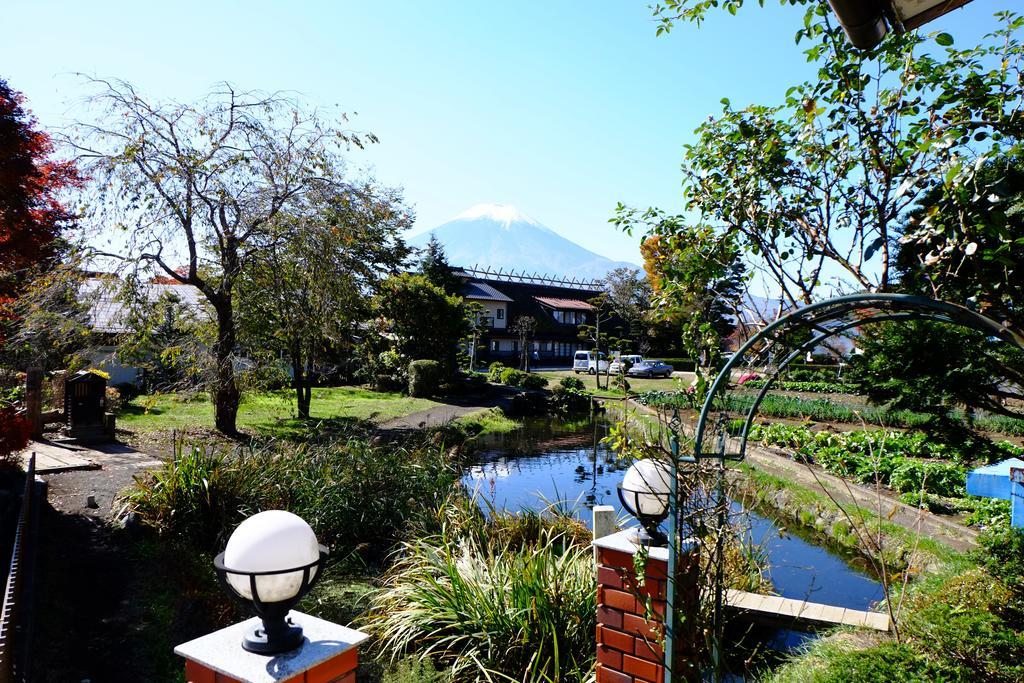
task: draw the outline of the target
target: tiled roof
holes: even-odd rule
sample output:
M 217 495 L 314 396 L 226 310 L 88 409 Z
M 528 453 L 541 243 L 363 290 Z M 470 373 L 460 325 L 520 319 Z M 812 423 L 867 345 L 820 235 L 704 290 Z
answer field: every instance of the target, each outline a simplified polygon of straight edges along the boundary
M 584 301 L 578 299 L 562 298 L 547 297 L 535 296 L 535 300 L 542 304 L 556 309 L 567 310 L 579 310 L 590 311 L 594 309 L 592 305 Z
M 510 302 L 513 300 L 487 283 L 477 281 L 471 281 L 466 284 L 464 292 L 464 297 L 468 299 Z
M 120 281 L 107 278 L 89 278 L 83 282 L 80 290 L 81 300 L 89 302 L 89 323 L 94 331 L 105 333 L 120 333 L 128 331 L 128 313 L 126 305 L 118 300 L 116 288 L 120 285 Z M 184 307 L 197 311 L 202 311 L 203 294 L 196 288 L 190 285 L 143 284 L 148 302 L 156 302 L 165 294 L 173 294 Z

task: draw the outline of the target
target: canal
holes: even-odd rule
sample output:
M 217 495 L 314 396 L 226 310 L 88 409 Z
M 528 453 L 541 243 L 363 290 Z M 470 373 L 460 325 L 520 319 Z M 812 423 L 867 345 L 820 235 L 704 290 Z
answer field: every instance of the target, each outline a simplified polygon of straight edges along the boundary
M 507 434 L 486 436 L 473 464 L 465 471 L 464 482 L 468 489 L 475 492 L 482 506 L 513 511 L 528 509 L 538 510 L 556 502 L 572 509 L 578 517 L 589 525 L 593 505 L 613 505 L 624 524 L 633 523 L 621 506 L 616 490 L 626 467 L 600 441 L 607 431 L 608 422 L 599 416 L 593 421 L 562 422 L 551 418 L 529 419 L 520 430 Z M 744 510 L 743 526 L 749 529 L 750 541 L 761 548 L 768 561 L 767 573 L 776 593 L 782 596 L 856 609 L 868 609 L 883 598 L 883 586 L 852 559 L 814 542 L 809 537 L 794 532 L 768 517 Z M 805 642 L 814 635 L 783 629 L 759 630 L 755 636 L 758 647 L 784 652 Z

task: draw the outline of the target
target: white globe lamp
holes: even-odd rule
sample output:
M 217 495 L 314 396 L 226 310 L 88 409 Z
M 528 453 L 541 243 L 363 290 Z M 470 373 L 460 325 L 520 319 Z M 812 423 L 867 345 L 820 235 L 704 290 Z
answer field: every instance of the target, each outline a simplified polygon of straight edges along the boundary
M 256 626 L 245 635 L 242 644 L 246 650 L 262 654 L 277 654 L 295 649 L 303 643 L 302 629 L 294 624 L 287 616 L 292 607 L 309 591 L 321 574 L 322 565 L 327 556 L 327 550 L 319 545 L 312 529 L 302 518 L 284 510 L 270 510 L 256 514 L 242 522 L 231 535 L 223 552 L 216 557 L 214 563 L 222 583 L 231 594 L 247 606 L 252 606 L 261 618 L 263 626 Z
M 626 471 L 622 483 L 618 488 L 619 498 L 625 508 L 640 522 L 642 529 L 638 534 L 637 540 L 645 545 L 660 546 L 667 544 L 667 536 L 658 528 L 668 515 L 672 473 L 667 463 L 650 459 L 635 461 Z

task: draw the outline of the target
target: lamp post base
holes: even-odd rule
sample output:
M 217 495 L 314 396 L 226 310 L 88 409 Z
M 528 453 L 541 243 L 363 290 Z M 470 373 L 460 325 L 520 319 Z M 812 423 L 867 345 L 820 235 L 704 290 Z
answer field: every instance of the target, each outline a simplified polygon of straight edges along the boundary
M 242 639 L 242 648 L 249 652 L 265 655 L 275 655 L 295 650 L 302 646 L 304 639 L 302 627 L 296 625 L 289 619 L 283 618 L 279 620 L 265 621 L 249 630 Z
M 635 529 L 634 533 L 633 540 L 638 546 L 661 547 L 666 547 L 668 542 L 667 536 L 656 527 L 652 530 L 640 527 Z

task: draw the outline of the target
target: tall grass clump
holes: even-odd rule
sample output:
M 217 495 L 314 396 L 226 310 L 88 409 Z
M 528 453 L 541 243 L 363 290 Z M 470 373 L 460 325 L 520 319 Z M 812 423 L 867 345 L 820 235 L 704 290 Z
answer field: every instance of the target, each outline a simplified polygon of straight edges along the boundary
M 143 525 L 153 528 L 160 535 L 187 541 L 198 549 L 213 551 L 245 517 L 265 509 L 288 509 L 309 522 L 322 542 L 341 552 L 365 544 L 384 555 L 412 521 L 436 507 L 458 485 L 459 465 L 440 443 L 374 445 L 362 437 L 324 445 L 284 448 L 272 445 L 250 450 L 225 451 L 212 447 L 176 445 L 174 455 L 159 468 L 140 477 L 120 497 L 120 516 L 136 515 Z
M 404 542 L 363 624 L 376 635 L 381 653 L 395 661 L 408 654 L 432 661 L 455 680 L 583 681 L 592 671 L 596 620 L 595 573 L 592 548 L 567 530 L 565 520 L 533 514 L 520 524 L 512 513 L 498 513 L 484 521 L 478 510 L 474 515 L 462 502 L 439 515 L 440 531 L 434 535 Z

